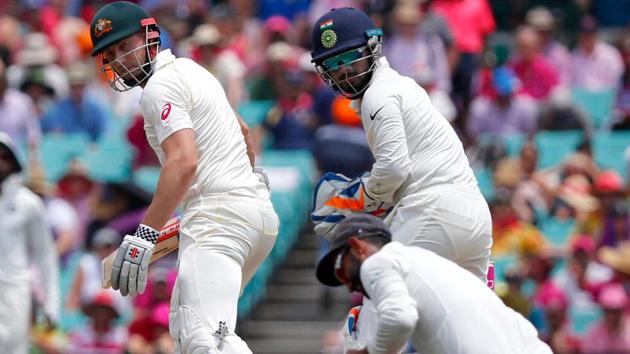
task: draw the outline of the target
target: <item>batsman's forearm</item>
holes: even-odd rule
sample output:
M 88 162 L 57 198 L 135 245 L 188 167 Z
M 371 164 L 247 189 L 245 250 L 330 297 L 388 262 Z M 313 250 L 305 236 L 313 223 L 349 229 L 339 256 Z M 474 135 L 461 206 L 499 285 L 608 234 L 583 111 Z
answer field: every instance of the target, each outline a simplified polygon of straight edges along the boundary
M 167 159 L 162 168 L 158 182 L 157 188 L 152 201 L 144 218 L 143 223 L 157 230 L 161 229 L 171 217 L 178 205 L 189 188 L 195 176 L 197 167 L 196 163 L 177 161 L 178 160 L 170 161 Z

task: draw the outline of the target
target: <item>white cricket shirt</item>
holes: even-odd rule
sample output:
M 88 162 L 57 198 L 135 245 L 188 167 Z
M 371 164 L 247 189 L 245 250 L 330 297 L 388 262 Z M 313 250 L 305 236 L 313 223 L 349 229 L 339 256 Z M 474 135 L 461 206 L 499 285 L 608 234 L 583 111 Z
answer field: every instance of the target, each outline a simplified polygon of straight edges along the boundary
M 367 192 L 376 199 L 395 203 L 406 197 L 413 197 L 434 186 L 457 185 L 475 191 L 479 191 L 476 180 L 470 167 L 461 142 L 450 124 L 432 105 L 426 91 L 410 78 L 400 75 L 390 67 L 385 57 L 381 57 L 372 78 L 371 84 L 360 101 L 355 101 L 354 105 L 360 107 L 361 120 L 367 136 L 367 140 L 375 160 L 367 186 Z
M 190 128 L 194 130 L 199 159 L 196 175 L 184 200 L 200 194 L 223 194 L 227 193 L 237 196 L 258 197 L 257 191 L 261 183 L 253 172 L 246 151 L 246 145 L 236 116 L 227 99 L 223 89 L 217 79 L 208 71 L 190 59 L 175 57 L 170 50 L 165 50 L 156 55 L 155 71 L 145 86 L 141 100 L 141 107 L 145 122 L 144 126 L 148 141 L 162 164 L 165 156 L 160 144 L 172 134 L 179 130 Z
M 431 252 L 418 247 L 405 246 L 397 242 L 391 242 L 365 260 L 360 269 L 361 281 L 376 310 L 378 318 L 374 335 L 369 336 L 367 348 L 370 354 L 395 353 L 410 339 L 418 353 L 429 354 L 551 354 L 549 347 L 538 339 L 536 329 L 521 315 L 504 305 L 497 295 L 475 276 L 454 263 Z

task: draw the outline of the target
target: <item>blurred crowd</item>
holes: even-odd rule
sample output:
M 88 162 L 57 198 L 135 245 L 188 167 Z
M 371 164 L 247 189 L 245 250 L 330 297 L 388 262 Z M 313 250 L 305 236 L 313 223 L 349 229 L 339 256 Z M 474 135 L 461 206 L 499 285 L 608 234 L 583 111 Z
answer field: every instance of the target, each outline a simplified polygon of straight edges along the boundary
M 312 22 L 331 7 L 352 6 L 365 10 L 385 32 L 383 51 L 394 69 L 416 80 L 430 95 L 433 104 L 457 130 L 492 209 L 497 280 L 496 290 L 505 302 L 531 320 L 557 353 L 593 353 L 630 352 L 630 260 L 629 165 L 630 125 L 630 0 L 229 0 L 137 0 L 159 21 L 163 48 L 170 48 L 177 56 L 193 58 L 214 74 L 224 86 L 230 103 L 250 122 L 259 155 L 267 149 L 301 149 L 312 153 L 321 172 L 334 171 L 353 177 L 371 168 L 372 160 L 357 113 L 320 81 L 309 57 Z M 52 176 L 43 168 L 42 151 L 46 138 L 84 134 L 93 149 L 124 127 L 119 138 L 134 149 L 133 170 L 159 165 L 146 140 L 138 108 L 139 88 L 121 94 L 110 89 L 96 59 L 90 57 L 89 22 L 104 0 L 7 0 L 0 2 L 0 131 L 8 133 L 22 150 L 26 165 L 25 183 L 44 200 L 61 265 L 62 320 L 55 332 L 38 326 L 32 340 L 42 352 L 168 353 L 172 349 L 168 334 L 168 301 L 174 281 L 174 259 L 168 256 L 153 269 L 148 290 L 134 300 L 100 288 L 100 259 L 117 248 L 123 234 L 133 232 L 151 199 L 151 192 L 130 181 L 112 181 L 94 177 L 80 160 L 71 161 L 60 176 Z M 250 118 L 244 108 L 266 107 L 258 118 Z M 608 150 L 597 150 L 615 139 L 621 139 Z

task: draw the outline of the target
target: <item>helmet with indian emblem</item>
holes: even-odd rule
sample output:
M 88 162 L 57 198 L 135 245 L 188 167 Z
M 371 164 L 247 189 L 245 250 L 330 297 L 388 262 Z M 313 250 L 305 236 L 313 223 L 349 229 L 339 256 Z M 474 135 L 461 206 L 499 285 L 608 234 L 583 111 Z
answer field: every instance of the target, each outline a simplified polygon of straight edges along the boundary
M 383 33 L 366 13 L 354 8 L 349 7 L 333 9 L 319 18 L 315 23 L 312 32 L 312 45 L 311 58 L 320 76 L 330 87 L 347 98 L 353 99 L 362 95 L 369 85 L 370 79 L 378 63 L 381 53 L 381 48 Z M 368 64 L 364 70 L 358 72 L 354 71 L 342 78 L 332 74 L 341 69 L 363 61 Z

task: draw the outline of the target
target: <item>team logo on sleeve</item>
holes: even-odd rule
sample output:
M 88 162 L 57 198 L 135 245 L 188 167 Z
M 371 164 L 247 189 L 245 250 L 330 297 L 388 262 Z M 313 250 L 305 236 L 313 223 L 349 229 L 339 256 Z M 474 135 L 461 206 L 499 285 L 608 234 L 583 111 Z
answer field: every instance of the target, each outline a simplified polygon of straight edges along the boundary
M 170 103 L 166 103 L 162 108 L 160 117 L 163 123 L 164 124 L 165 124 L 170 114 L 172 106 Z

